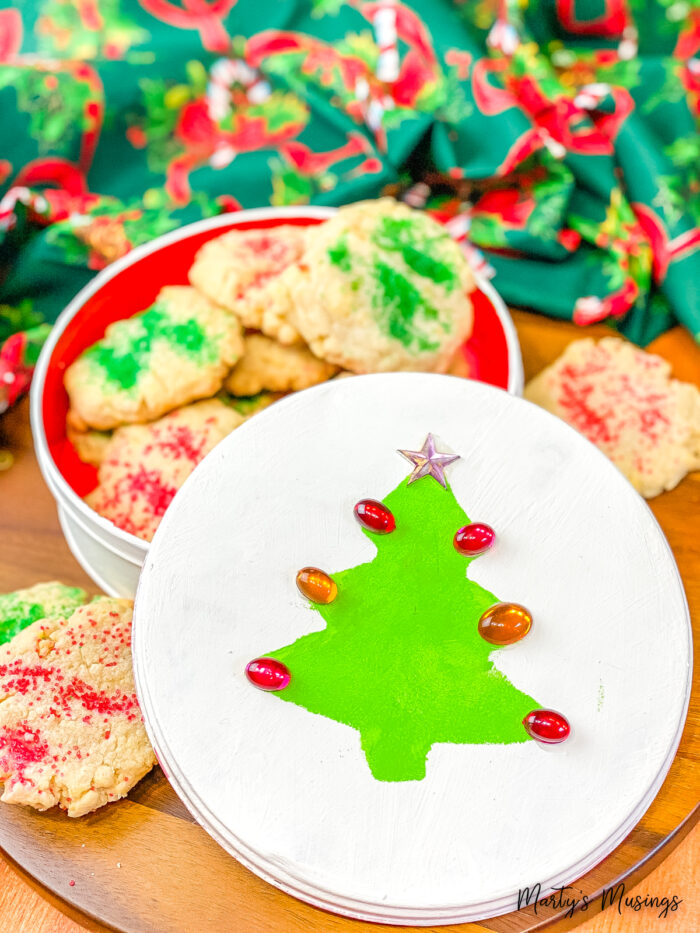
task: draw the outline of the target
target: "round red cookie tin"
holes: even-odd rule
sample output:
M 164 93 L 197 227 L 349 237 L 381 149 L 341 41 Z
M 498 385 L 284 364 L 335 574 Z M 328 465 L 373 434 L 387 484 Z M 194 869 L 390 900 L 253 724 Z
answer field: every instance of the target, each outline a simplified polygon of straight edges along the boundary
M 262 208 L 217 216 L 181 228 L 135 249 L 97 275 L 62 312 L 40 356 L 31 389 L 31 421 L 36 451 L 42 474 L 56 500 L 62 528 L 74 556 L 97 584 L 110 595 L 132 596 L 149 544 L 122 530 L 93 511 L 82 499 L 96 484 L 96 469 L 80 460 L 66 436 L 65 422 L 69 401 L 63 385 L 64 372 L 82 351 L 99 339 L 110 324 L 148 308 L 164 285 L 188 284 L 188 271 L 199 248 L 207 241 L 231 229 L 270 228 L 284 223 L 305 226 L 321 223 L 335 212 L 333 208 L 310 207 L 306 208 Z M 489 283 L 479 280 L 477 289 L 473 294 L 474 322 L 472 335 L 462 348 L 465 375 L 520 395 L 523 384 L 522 364 L 516 331 L 504 302 Z

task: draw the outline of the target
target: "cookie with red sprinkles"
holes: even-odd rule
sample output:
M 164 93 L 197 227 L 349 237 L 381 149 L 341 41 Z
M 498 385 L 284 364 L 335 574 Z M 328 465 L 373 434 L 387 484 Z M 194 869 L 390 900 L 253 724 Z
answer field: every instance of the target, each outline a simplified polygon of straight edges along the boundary
M 304 228 L 291 225 L 281 225 L 272 229 L 248 230 L 232 230 L 204 244 L 197 254 L 189 273 L 190 282 L 212 301 L 234 312 L 245 327 L 259 330 L 285 344 L 300 342 L 299 334 L 288 319 L 290 311 L 290 297 L 285 288 L 280 285 L 279 277 L 282 272 L 300 259 L 305 249 L 307 234 Z
M 524 397 L 557 415 L 583 434 L 606 454 L 642 495 L 648 498 L 675 487 L 688 472 L 700 469 L 700 392 L 696 386 L 671 378 L 671 365 L 658 356 L 650 354 L 619 338 L 609 337 L 596 342 L 590 338 L 574 341 L 557 360 L 529 382 L 525 389 Z
M 98 487 L 86 496 L 86 501 L 93 509 L 123 530 L 150 542 L 162 517 L 177 491 L 196 466 L 213 447 L 245 420 L 245 416 L 218 399 L 211 399 L 183 407 L 150 424 L 124 426 L 115 431 L 105 450 L 103 459 L 98 469 Z
M 38 620 L 0 648 L 0 784 L 4 784 L 2 802 L 27 805 L 43 811 L 57 805 L 75 818 L 125 796 L 156 762 L 147 737 L 134 688 L 130 645 L 133 602 L 129 600 L 106 598 L 76 609 L 69 617 Z

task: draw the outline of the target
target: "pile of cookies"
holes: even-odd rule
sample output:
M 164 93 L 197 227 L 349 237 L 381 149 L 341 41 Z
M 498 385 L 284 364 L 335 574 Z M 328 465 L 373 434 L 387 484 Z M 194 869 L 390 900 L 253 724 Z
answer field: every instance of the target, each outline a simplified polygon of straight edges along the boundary
M 134 686 L 131 655 L 131 624 L 133 603 L 129 600 L 98 597 L 90 600 L 85 591 L 54 581 L 0 596 L 0 785 L 4 785 L 0 801 L 46 810 L 57 805 L 76 818 L 124 796 L 157 763 L 143 724 Z
M 397 371 L 447 371 L 457 351 L 471 333 L 473 276 L 459 245 L 430 217 L 388 198 L 348 205 L 323 224 L 310 227 L 283 225 L 267 229 L 233 230 L 204 244 L 189 271 L 190 286 L 165 286 L 152 306 L 130 318 L 116 322 L 66 370 L 65 384 L 70 400 L 67 434 L 81 459 L 98 467 L 98 487 L 86 497 L 90 506 L 121 529 L 150 541 L 168 504 L 194 467 L 219 441 L 257 411 L 289 392 L 303 389 L 343 374 Z

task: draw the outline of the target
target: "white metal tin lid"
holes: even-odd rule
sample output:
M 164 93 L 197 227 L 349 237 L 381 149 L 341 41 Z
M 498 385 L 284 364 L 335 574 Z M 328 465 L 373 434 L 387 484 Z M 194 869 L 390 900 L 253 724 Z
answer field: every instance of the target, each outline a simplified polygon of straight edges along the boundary
M 170 781 L 198 821 L 232 854 L 268 881 L 313 904 L 360 918 L 398 923 L 431 924 L 474 920 L 515 909 L 518 889 L 539 881 L 543 887 L 570 883 L 612 850 L 639 819 L 658 790 L 677 747 L 687 707 L 690 682 L 690 625 L 683 589 L 670 549 L 645 502 L 597 449 L 553 416 L 500 390 L 456 378 L 432 375 L 394 374 L 359 377 L 315 387 L 274 405 L 223 441 L 191 476 L 166 515 L 148 553 L 136 599 L 133 648 L 136 681 L 148 731 Z M 500 544 L 469 567 L 469 577 L 493 592 L 526 605 L 536 618 L 532 633 L 521 644 L 492 656 L 493 664 L 517 687 L 566 714 L 574 735 L 552 755 L 534 744 L 433 745 L 424 780 L 380 782 L 370 773 L 355 729 L 253 688 L 243 674 L 247 661 L 324 627 L 294 588 L 295 571 L 308 563 L 332 573 L 373 559 L 375 545 L 357 530 L 352 505 L 366 495 L 380 500 L 410 472 L 396 449 L 418 449 L 429 430 L 461 458 L 447 473 L 452 490 L 466 512 L 496 527 Z M 425 581 L 425 600 L 439 581 Z

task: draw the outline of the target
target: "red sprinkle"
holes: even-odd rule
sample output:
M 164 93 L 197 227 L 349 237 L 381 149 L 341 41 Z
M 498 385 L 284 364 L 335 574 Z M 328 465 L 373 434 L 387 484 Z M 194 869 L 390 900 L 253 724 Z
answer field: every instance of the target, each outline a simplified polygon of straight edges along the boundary
M 0 774 L 17 774 L 21 780 L 25 771 L 29 766 L 38 763 L 44 759 L 48 753 L 48 747 L 38 730 L 32 730 L 27 723 L 20 723 L 12 728 L 4 726 L 0 731 Z
M 185 458 L 195 465 L 203 459 L 207 437 L 203 432 L 196 432 L 186 425 L 168 424 L 159 429 L 154 429 L 154 440 L 144 448 L 144 454 L 148 454 L 155 449 L 159 452 L 170 455 L 175 459 Z
M 653 443 L 658 443 L 670 423 L 667 410 L 669 395 L 657 385 L 645 385 L 643 379 L 631 379 L 629 373 L 616 369 L 609 353 L 600 344 L 591 351 L 591 356 L 579 364 L 570 363 L 562 366 L 559 373 L 561 380 L 557 401 L 565 413 L 566 420 L 597 445 L 617 443 L 623 431 L 632 429 Z M 651 371 L 659 365 L 659 361 L 640 352 L 635 357 L 638 364 Z M 600 380 L 604 380 L 605 401 L 592 403 L 591 398 Z
M 161 474 L 155 470 L 146 470 L 142 464 L 138 469 L 124 476 L 115 484 L 112 495 L 101 501 L 100 510 L 111 519 L 120 528 L 136 535 L 153 534 L 155 526 L 153 520 L 162 517 L 177 492 L 177 487 L 165 483 Z M 143 527 L 132 517 L 133 505 L 140 500 L 146 506 L 148 514 L 143 523 Z
M 65 704 L 72 699 L 77 699 L 84 709 L 106 715 L 132 712 L 139 708 L 134 694 L 124 694 L 118 690 L 111 696 L 103 692 L 96 691 L 75 676 L 66 687 L 56 696 L 56 702 Z

